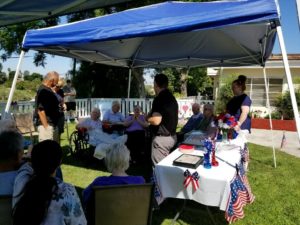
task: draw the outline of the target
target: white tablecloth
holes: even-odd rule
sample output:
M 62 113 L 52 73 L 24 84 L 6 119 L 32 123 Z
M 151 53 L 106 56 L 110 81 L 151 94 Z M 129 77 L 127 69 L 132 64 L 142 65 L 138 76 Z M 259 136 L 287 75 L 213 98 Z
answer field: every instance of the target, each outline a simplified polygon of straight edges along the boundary
M 222 144 L 217 145 L 216 156 L 224 160 L 224 161 L 217 159 L 219 166 L 215 167 L 211 167 L 211 169 L 205 169 L 202 164 L 196 170 L 188 168 L 191 173 L 198 172 L 199 176 L 199 187 L 195 192 L 191 183 L 185 190 L 183 183 L 185 179 L 184 174 L 187 168 L 172 165 L 174 160 L 182 154 L 178 149 L 173 152 L 155 166 L 155 176 L 158 188 L 162 198 L 170 198 L 189 199 L 208 206 L 218 206 L 223 212 L 226 208 L 230 193 L 230 183 L 236 173 L 236 169 L 228 164 L 229 163 L 234 166 L 240 162 L 241 158 L 241 152 L 240 154 L 241 147 L 236 145 Z M 189 154 L 197 155 L 203 155 L 204 151 L 196 150 Z

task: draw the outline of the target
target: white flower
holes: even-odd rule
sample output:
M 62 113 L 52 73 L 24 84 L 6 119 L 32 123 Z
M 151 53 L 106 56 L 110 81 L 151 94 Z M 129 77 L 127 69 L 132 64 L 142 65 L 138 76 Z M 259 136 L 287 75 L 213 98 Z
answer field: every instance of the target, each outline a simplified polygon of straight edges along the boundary
M 230 129 L 230 126 L 228 124 L 224 123 L 223 126 L 224 129 Z

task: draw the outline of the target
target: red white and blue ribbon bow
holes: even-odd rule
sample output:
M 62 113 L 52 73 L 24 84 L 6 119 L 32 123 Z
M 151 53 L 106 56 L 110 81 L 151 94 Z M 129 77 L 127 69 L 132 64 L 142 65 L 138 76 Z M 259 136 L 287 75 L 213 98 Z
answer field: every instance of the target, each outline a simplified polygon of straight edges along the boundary
M 192 175 L 188 169 L 184 172 L 184 175 L 185 179 L 183 183 L 185 190 L 189 185 L 191 182 L 192 184 L 194 192 L 195 191 L 199 188 L 199 182 L 198 184 L 199 176 L 197 172 L 194 172 Z

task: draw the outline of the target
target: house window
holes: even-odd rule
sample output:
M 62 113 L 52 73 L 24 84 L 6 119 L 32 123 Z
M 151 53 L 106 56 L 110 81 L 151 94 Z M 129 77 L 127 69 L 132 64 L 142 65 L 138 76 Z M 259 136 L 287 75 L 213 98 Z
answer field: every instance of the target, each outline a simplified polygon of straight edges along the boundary
M 246 88 L 246 92 L 250 97 L 252 100 L 252 105 L 255 106 L 267 106 L 267 96 L 265 88 L 265 83 L 263 78 L 249 78 L 247 79 Z M 267 84 L 269 88 L 269 92 L 270 106 L 274 106 L 275 99 L 282 94 L 282 91 L 283 79 L 281 79 L 267 78 Z

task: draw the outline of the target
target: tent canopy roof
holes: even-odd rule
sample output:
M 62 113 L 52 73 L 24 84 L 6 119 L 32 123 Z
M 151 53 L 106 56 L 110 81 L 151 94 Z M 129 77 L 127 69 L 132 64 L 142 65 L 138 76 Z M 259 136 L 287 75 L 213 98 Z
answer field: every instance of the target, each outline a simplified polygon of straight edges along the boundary
M 77 58 L 82 60 L 116 66 L 135 67 L 174 67 L 215 66 L 236 66 L 258 64 L 263 64 L 270 54 L 272 50 L 276 34 L 276 26 L 279 20 L 279 15 L 275 0 L 231 0 L 233 1 L 201 2 L 167 2 L 129 10 L 113 14 L 55 27 L 27 31 L 23 43 L 23 49 L 32 49 L 52 54 Z
M 58 16 L 80 11 L 97 8 L 114 5 L 123 2 L 128 2 L 129 0 L 126 1 L 124 0 L 68 0 L 1 0 L 0 7 L 0 27 L 18 23 L 31 21 L 49 17 L 52 16 Z

